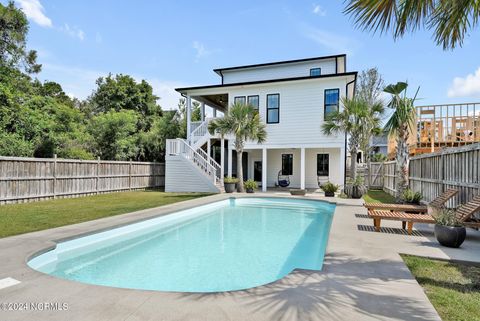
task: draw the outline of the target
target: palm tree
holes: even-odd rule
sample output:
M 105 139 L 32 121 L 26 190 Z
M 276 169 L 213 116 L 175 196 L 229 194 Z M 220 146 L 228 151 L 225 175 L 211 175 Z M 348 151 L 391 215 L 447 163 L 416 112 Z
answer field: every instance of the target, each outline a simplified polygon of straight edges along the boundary
M 342 98 L 343 110 L 333 112 L 327 116 L 326 120 L 322 125 L 322 130 L 325 135 L 331 135 L 343 132 L 349 136 L 348 145 L 348 150 L 351 159 L 350 170 L 351 180 L 355 181 L 357 177 L 356 157 L 359 147 L 364 140 L 369 139 L 371 134 L 376 132 L 380 122 L 380 116 L 383 112 L 383 105 L 378 102 L 370 104 L 364 99 L 354 98 L 350 99 L 346 98 Z
M 384 92 L 388 93 L 392 95 L 391 99 L 387 106 L 394 110 L 391 116 L 385 125 L 384 130 L 389 133 L 390 136 L 395 136 L 397 141 L 396 154 L 396 175 L 397 179 L 396 186 L 396 195 L 397 201 L 400 201 L 404 191 L 408 186 L 408 159 L 409 155 L 408 142 L 410 131 L 413 131 L 416 117 L 414 102 L 418 93 L 418 88 L 414 98 L 408 98 L 406 95 L 406 90 L 409 85 L 405 82 L 399 82 L 396 84 L 385 87 Z
M 477 25 L 480 17 L 480 1 L 476 0 L 468 0 L 464 1 L 454 0 L 350 0 L 345 8 L 344 12 L 351 15 L 354 19 L 356 25 L 362 29 L 375 32 L 379 31 L 383 33 L 391 30 L 395 39 L 401 37 L 407 32 L 411 32 L 421 28 L 425 28 L 433 31 L 436 44 L 441 45 L 445 49 L 452 49 L 458 46 L 462 46 L 465 35 L 472 31 Z
M 244 192 L 243 181 L 243 173 L 242 158 L 245 141 L 250 140 L 260 143 L 265 142 L 267 135 L 265 124 L 261 121 L 260 116 L 251 105 L 247 105 L 240 103 L 236 103 L 231 105 L 227 113 L 223 118 L 219 118 L 209 123 L 208 128 L 211 135 L 220 134 L 222 138 L 227 135 L 232 134 L 235 138 L 234 146 L 237 153 L 237 177 L 240 183 L 238 185 L 238 192 Z

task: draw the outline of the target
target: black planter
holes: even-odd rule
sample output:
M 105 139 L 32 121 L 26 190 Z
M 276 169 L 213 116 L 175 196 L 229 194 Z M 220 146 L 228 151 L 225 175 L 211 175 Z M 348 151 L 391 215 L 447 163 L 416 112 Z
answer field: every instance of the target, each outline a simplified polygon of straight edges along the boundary
M 254 193 L 254 189 L 252 188 L 247 188 L 246 191 L 246 193 Z
M 333 192 L 324 192 L 325 196 L 328 197 L 334 197 L 335 195 L 335 193 Z
M 228 183 L 224 182 L 224 186 L 226 194 L 227 193 L 233 193 L 236 189 L 236 184 L 238 183 Z
M 439 225 L 435 225 L 434 229 L 434 233 L 436 238 L 440 244 L 447 247 L 458 248 L 464 241 L 466 237 L 466 231 L 465 227 L 455 227 Z

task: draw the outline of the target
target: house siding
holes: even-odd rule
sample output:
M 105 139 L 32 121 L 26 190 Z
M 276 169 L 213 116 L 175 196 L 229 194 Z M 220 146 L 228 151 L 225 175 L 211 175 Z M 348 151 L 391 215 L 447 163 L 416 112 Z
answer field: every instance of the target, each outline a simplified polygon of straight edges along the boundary
M 330 74 L 335 74 L 337 71 L 335 58 L 330 59 L 286 64 L 284 65 L 268 66 L 226 71 L 222 72 L 224 84 L 243 82 L 275 79 L 297 77 L 304 77 L 310 75 L 310 69 L 315 68 L 321 68 L 321 75 Z

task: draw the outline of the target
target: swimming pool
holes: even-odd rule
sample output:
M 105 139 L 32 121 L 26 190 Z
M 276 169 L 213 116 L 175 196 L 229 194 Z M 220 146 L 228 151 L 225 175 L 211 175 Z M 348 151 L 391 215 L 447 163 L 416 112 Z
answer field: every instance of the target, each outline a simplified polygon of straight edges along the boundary
M 269 283 L 282 278 L 296 268 L 321 270 L 335 205 L 326 202 L 283 198 L 254 198 L 226 199 L 225 200 L 124 226 L 63 242 L 57 244 L 56 248 L 33 258 L 28 262 L 29 266 L 39 271 L 62 278 L 92 284 L 124 288 L 187 292 L 213 292 L 245 289 Z

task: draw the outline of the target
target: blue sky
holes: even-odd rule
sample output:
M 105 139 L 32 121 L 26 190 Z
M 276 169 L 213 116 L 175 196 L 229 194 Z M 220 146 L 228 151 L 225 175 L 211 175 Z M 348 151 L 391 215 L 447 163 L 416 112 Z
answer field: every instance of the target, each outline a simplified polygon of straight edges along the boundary
M 344 53 L 348 55 L 348 69 L 358 71 L 377 66 L 387 83 L 408 80 L 411 94 L 420 85 L 419 104 L 466 102 L 480 101 L 480 53 L 479 30 L 475 30 L 467 38 L 463 47 L 452 51 L 444 51 L 435 45 L 429 31 L 420 31 L 395 42 L 390 35 L 375 35 L 355 29 L 350 18 L 342 14 L 343 1 L 164 1 L 145 0 L 128 1 L 19 0 L 15 3 L 24 10 L 30 20 L 29 47 L 39 52 L 39 62 L 43 64 L 43 70 L 37 77 L 59 82 L 68 94 L 81 98 L 87 97 L 95 87 L 95 79 L 110 73 L 124 73 L 150 82 L 164 109 L 175 108 L 179 98 L 173 88 L 180 86 L 214 84 L 219 82 L 219 77 L 211 70 L 215 68 Z

